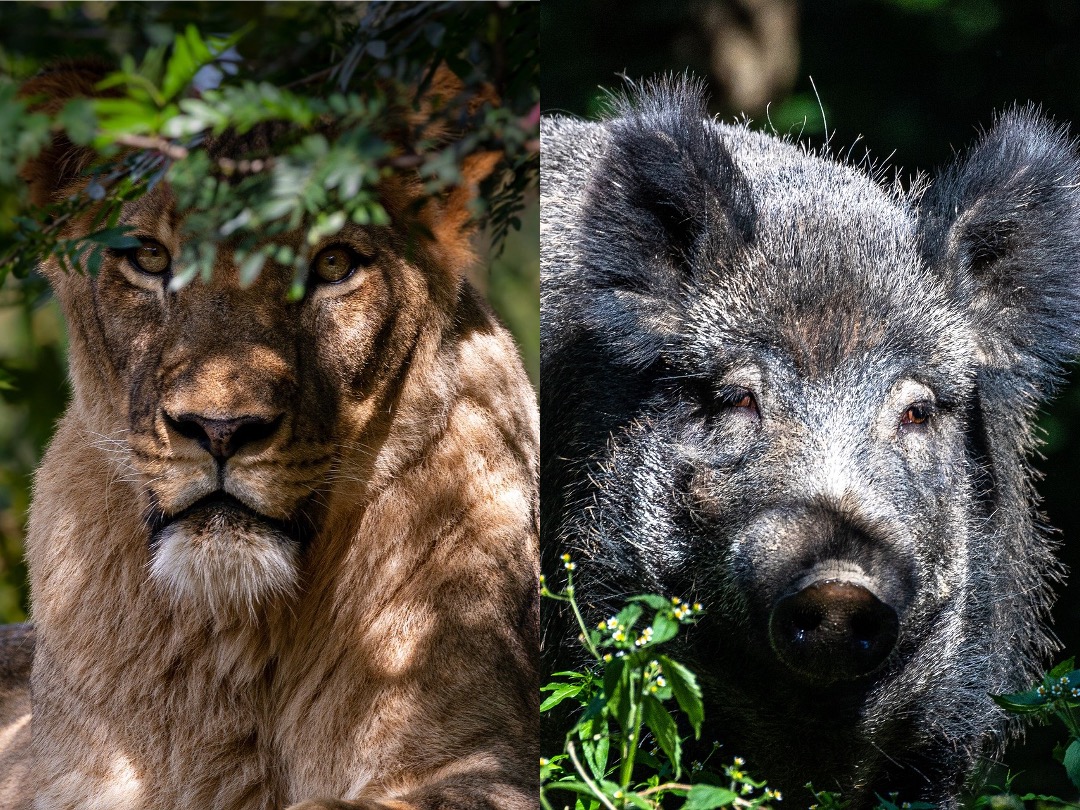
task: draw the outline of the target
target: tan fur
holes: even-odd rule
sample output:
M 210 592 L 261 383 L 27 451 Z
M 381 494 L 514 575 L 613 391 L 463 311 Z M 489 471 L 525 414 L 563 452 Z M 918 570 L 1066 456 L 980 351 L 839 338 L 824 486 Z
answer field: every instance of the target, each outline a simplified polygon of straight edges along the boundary
M 221 253 L 212 280 L 172 293 L 112 255 L 96 278 L 65 274 L 49 262 L 44 267 L 69 319 L 74 397 L 37 474 L 28 541 L 34 624 L 32 748 L 7 747 L 31 767 L 21 789 L 37 808 L 165 808 L 271 810 L 302 802 L 303 808 L 532 808 L 537 806 L 537 430 L 534 396 L 509 337 L 462 279 L 468 239 L 460 227 L 467 198 L 451 194 L 423 209 L 435 241 L 410 242 L 402 219 L 417 191 L 402 181 L 383 190 L 395 225 L 380 229 L 348 228 L 333 239 L 375 260 L 341 285 L 314 286 L 301 303 L 286 303 L 287 270 L 268 265 L 255 285 L 241 290 L 230 252 Z M 271 434 L 241 446 L 222 466 L 177 424 L 181 413 L 216 419 L 258 417 L 276 425 Z M 166 186 L 126 207 L 121 220 L 180 255 L 180 220 Z M 262 517 L 213 507 L 184 511 L 220 487 Z M 51 176 L 49 167 L 35 167 L 29 179 Z

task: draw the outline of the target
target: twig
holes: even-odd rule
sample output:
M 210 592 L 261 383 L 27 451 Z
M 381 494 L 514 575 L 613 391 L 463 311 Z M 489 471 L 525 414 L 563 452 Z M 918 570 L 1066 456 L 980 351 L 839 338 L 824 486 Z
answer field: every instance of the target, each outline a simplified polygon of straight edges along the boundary
M 689 791 L 693 786 L 689 784 L 670 782 L 658 785 L 639 792 L 639 795 L 646 796 L 665 791 L 674 790 L 684 790 Z
M 120 135 L 115 142 L 121 145 L 141 149 L 154 150 L 173 160 L 182 160 L 188 157 L 189 153 L 188 149 L 163 138 L 152 136 L 143 136 L 134 134 Z
M 327 78 L 336 70 L 338 66 L 334 65 L 302 78 L 293 81 L 287 84 L 283 85 L 283 89 L 291 89 L 312 82 Z

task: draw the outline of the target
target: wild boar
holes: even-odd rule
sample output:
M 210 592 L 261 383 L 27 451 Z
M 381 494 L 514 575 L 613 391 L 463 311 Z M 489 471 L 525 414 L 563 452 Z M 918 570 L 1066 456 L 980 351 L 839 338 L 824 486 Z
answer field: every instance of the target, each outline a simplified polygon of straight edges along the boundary
M 653 82 L 615 103 L 608 119 L 593 123 L 552 116 L 542 123 L 542 220 L 541 535 L 549 576 L 567 551 L 576 559 L 579 598 L 592 618 L 603 618 L 633 593 L 654 592 L 700 600 L 707 613 L 678 651 L 705 684 L 708 732 L 798 803 L 808 780 L 867 808 L 878 792 L 950 806 L 980 757 L 997 749 L 1012 726 L 988 695 L 1026 687 L 1055 647 L 1043 625 L 1060 569 L 1040 516 L 1028 457 L 1038 445 L 1033 422 L 1077 350 L 1080 329 L 1080 159 L 1066 132 L 1029 106 L 1006 111 L 969 151 L 933 179 L 885 183 L 880 172 L 790 140 L 711 120 L 699 86 L 685 79 Z M 550 616 L 545 633 L 549 659 L 566 658 L 574 636 Z

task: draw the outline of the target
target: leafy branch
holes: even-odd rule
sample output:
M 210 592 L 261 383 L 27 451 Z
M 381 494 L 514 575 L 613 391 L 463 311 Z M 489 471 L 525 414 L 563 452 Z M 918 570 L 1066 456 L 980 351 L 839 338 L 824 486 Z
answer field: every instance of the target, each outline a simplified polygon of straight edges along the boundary
M 523 192 L 538 176 L 535 60 L 500 78 L 506 87 L 525 77 L 532 89 L 499 107 L 475 104 L 494 68 L 491 41 L 534 29 L 531 10 L 481 8 L 467 13 L 487 20 L 488 45 L 476 43 L 476 30 L 446 3 L 422 3 L 390 13 L 386 4 L 374 4 L 354 28 L 353 43 L 325 76 L 335 78 L 338 89 L 325 94 L 312 74 L 301 86 L 314 90 L 309 95 L 253 77 L 259 66 L 241 55 L 250 25 L 227 37 L 203 35 L 190 24 L 167 46 L 151 46 L 140 61 L 130 56 L 97 83 L 98 98 L 71 100 L 52 116 L 30 108 L 31 100 L 17 98 L 15 83 L 0 77 L 0 144 L 14 144 L 14 156 L 0 152 L 0 189 L 14 187 L 16 171 L 37 155 L 58 134 L 95 155 L 84 183 L 65 198 L 42 208 L 24 207 L 14 229 L 0 230 L 0 276 L 28 277 L 41 256 L 54 255 L 66 269 L 94 273 L 101 264 L 103 249 L 124 249 L 131 237 L 115 230 L 118 207 L 167 181 L 185 212 L 183 247 L 172 282 L 174 288 L 210 275 L 222 242 L 229 239 L 244 283 L 252 283 L 268 260 L 293 267 L 292 297 L 302 295 L 312 239 L 329 239 L 349 222 L 375 227 L 389 222 L 377 189 L 390 176 L 404 171 L 420 179 L 423 195 L 437 196 L 463 181 L 461 167 L 470 155 L 501 151 L 511 169 L 486 183 L 474 214 L 489 221 L 497 241 L 518 224 L 515 215 Z M 412 131 L 402 134 L 398 111 L 411 109 L 435 65 L 444 60 L 459 66 L 462 93 L 430 111 Z M 399 43 L 383 25 L 397 26 L 404 19 L 426 31 L 425 39 Z M 357 46 L 376 62 L 394 55 L 392 72 L 358 73 Z M 106 226 L 88 236 L 65 238 L 69 226 L 87 217 Z M 305 228 L 309 238 L 298 247 L 287 243 L 285 233 Z M 261 128 L 269 135 L 249 143 L 243 137 Z M 442 137 L 446 130 L 466 132 L 459 138 Z

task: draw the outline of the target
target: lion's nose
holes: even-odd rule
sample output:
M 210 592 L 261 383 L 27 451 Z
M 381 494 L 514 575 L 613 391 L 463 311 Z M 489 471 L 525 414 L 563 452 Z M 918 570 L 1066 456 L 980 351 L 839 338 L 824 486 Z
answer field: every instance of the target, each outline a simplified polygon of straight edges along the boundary
M 175 416 L 165 413 L 165 419 L 171 428 L 182 435 L 195 441 L 219 461 L 223 462 L 234 455 L 242 447 L 270 437 L 275 433 L 282 421 L 282 414 L 275 417 L 259 416 L 245 416 L 229 419 L 214 419 L 191 413 L 183 413 Z

